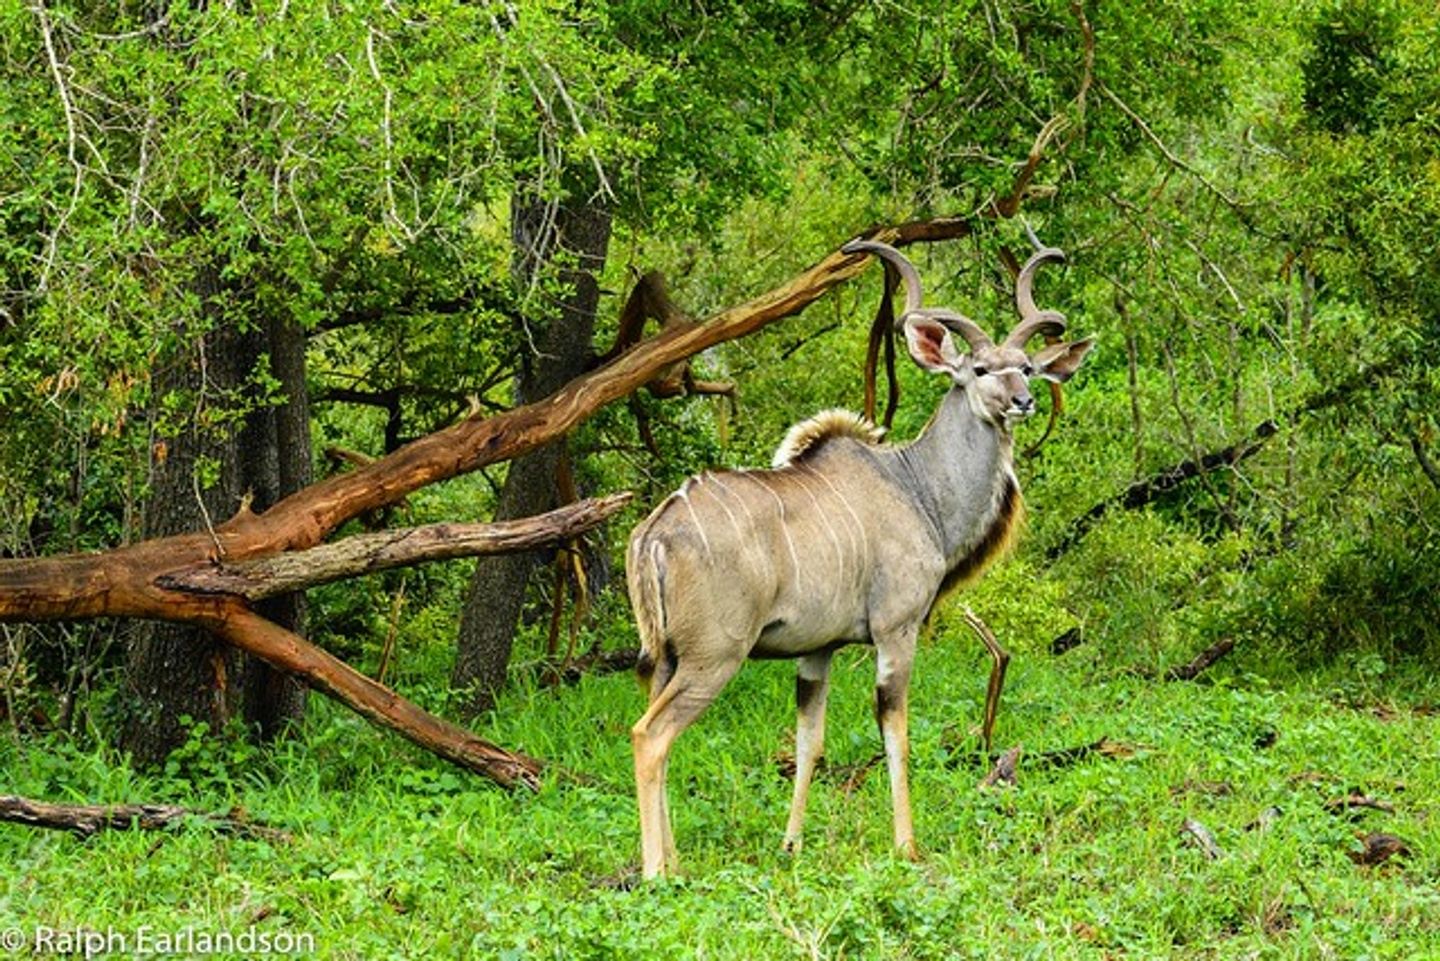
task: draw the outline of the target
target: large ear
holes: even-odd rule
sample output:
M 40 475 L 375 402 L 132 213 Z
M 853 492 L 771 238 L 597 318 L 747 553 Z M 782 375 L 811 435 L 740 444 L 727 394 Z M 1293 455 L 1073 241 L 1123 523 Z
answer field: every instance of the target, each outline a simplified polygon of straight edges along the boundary
M 1032 364 L 1035 370 L 1034 376 L 1061 384 L 1069 379 L 1078 368 L 1086 355 L 1095 343 L 1095 337 L 1091 336 L 1079 341 L 1066 342 L 1047 346 L 1035 354 L 1032 359 Z
M 950 332 L 945 326 L 934 321 L 913 316 L 906 319 L 904 329 L 909 352 L 913 360 L 925 370 L 953 375 L 958 373 L 961 355 L 954 345 Z

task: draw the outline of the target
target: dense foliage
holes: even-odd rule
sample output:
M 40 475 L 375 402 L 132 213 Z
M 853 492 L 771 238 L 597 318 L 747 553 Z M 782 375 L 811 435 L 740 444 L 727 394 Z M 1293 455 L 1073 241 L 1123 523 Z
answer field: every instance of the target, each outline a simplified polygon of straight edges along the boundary
M 811 819 L 832 837 L 792 870 L 771 859 L 784 787 L 770 769 L 789 712 L 786 673 L 748 676 L 680 746 L 677 817 L 705 880 L 645 899 L 593 886 L 634 861 L 624 729 L 641 708 L 629 680 L 588 678 L 577 691 L 540 689 L 552 581 L 536 577 L 511 692 L 488 718 L 503 741 L 596 775 L 593 784 L 555 786 L 530 809 L 397 749 L 323 707 L 294 739 L 269 748 L 201 729 L 165 770 L 140 777 L 108 751 L 128 625 L 0 626 L 0 711 L 15 740 L 0 751 L 0 790 L 104 800 L 240 801 L 303 836 L 294 851 L 188 834 L 151 863 L 140 837 L 83 847 L 5 827 L 0 842 L 30 880 L 0 887 L 0 922 L 125 924 L 150 915 L 126 889 L 94 917 L 54 891 L 97 862 L 154 871 L 173 892 L 213 846 L 235 859 L 205 896 L 178 914 L 211 925 L 264 909 L 376 951 L 562 953 L 557 944 L 640 956 L 669 939 L 712 952 L 939 956 L 1064 945 L 1060 957 L 1129 950 L 1155 957 L 1233 938 L 1264 956 L 1381 953 L 1365 925 L 1436 943 L 1430 756 L 1425 669 L 1440 653 L 1440 374 L 1428 358 L 1440 330 L 1440 24 L 1421 0 L 1109 2 L 721 3 L 129 3 L 0 5 L 0 558 L 119 546 L 140 536 L 154 467 L 186 431 L 228 432 L 281 395 L 264 357 L 241 388 L 160 389 L 212 328 L 247 329 L 279 317 L 306 330 L 317 469 L 339 470 L 327 447 L 377 456 L 474 408 L 503 409 L 558 293 L 551 273 L 521 285 L 511 214 L 518 197 L 595 204 L 614 215 L 595 345 L 603 353 L 637 272 L 660 268 L 682 310 L 701 318 L 783 281 L 871 223 L 943 215 L 970 218 L 966 240 L 911 249 L 930 294 L 999 330 L 1011 317 L 1008 258 L 1026 252 L 1021 217 L 1070 255 L 1068 270 L 1041 276 L 1039 296 L 1101 345 L 1069 387 L 1054 434 L 1018 459 L 1031 525 L 1016 555 L 965 598 L 1018 654 L 999 736 L 1056 747 L 1108 734 L 1140 747 L 1139 758 L 1025 781 L 1016 795 L 975 795 L 950 726 L 977 713 L 979 648 L 942 610 L 917 670 L 917 807 L 934 860 L 916 872 L 882 861 L 885 796 L 879 777 L 853 797 L 821 787 Z M 646 397 L 602 411 L 573 438 L 581 491 L 637 490 L 632 522 L 689 473 L 716 464 L 764 464 L 789 423 L 824 406 L 857 406 L 878 270 L 790 321 L 700 358 L 702 373 L 735 381 L 739 399 Z M 467 565 L 452 562 L 313 590 L 311 637 L 425 704 L 443 710 Z M 1397 829 L 1419 853 L 1403 872 L 1355 880 L 1345 830 L 1288 777 L 1317 770 L 1378 794 L 1403 779 L 1415 794 Z M 1182 784 L 1235 782 L 1216 816 L 1236 857 L 1198 865 L 1174 834 Z M 633 647 L 617 560 L 628 523 L 607 531 L 581 647 Z M 495 471 L 420 492 L 380 524 L 488 517 L 502 476 Z M 869 756 L 865 660 L 853 657 L 830 737 L 839 764 Z M 1214 687 L 1161 689 L 1120 669 L 1160 670 L 1225 637 L 1238 643 Z M 920 431 L 942 386 L 902 362 L 897 440 Z M 484 925 L 441 939 L 450 883 L 472 871 Z M 1240 830 L 1270 803 L 1298 813 L 1275 835 Z M 1049 663 L 1048 642 L 1075 627 L 1087 652 Z M 1251 753 L 1257 725 L 1280 731 L 1280 755 Z M 1167 488 L 1153 480 L 1202 460 L 1211 467 Z M 735 935 L 706 898 L 740 905 Z M 1044 415 L 1020 429 L 1021 450 L 1040 440 Z M 195 495 L 219 473 L 201 459 Z

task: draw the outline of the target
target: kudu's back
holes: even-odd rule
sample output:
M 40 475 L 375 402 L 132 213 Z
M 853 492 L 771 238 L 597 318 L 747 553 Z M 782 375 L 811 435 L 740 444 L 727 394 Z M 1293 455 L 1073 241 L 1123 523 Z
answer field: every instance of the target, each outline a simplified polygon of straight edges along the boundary
M 823 434 L 785 465 L 771 470 L 707 472 L 688 481 L 633 532 L 627 562 L 628 585 L 647 663 L 662 666 L 686 658 L 716 659 L 794 657 L 819 649 L 868 640 L 870 619 L 878 607 L 923 603 L 924 597 L 901 598 L 882 571 L 886 564 L 914 572 L 940 563 L 940 556 L 924 557 L 929 538 L 909 499 L 883 466 L 883 450 L 871 438 L 850 433 Z

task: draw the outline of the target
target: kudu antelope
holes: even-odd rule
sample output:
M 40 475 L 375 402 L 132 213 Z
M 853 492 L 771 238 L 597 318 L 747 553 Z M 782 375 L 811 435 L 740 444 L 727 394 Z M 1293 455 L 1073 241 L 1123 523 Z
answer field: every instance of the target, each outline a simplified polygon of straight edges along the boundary
M 1037 247 L 1016 278 L 1017 327 L 997 345 L 976 322 L 948 309 L 923 308 L 919 273 L 899 252 L 881 242 L 855 241 L 842 248 L 846 254 L 876 254 L 897 267 L 907 292 L 900 320 L 910 354 L 921 368 L 950 378 L 951 386 L 921 436 L 903 447 L 882 444 L 877 429 L 850 413 L 829 410 L 792 428 L 775 456 L 772 470 L 717 470 L 691 478 L 632 532 L 627 557 L 627 580 L 641 643 L 639 675 L 649 689 L 649 708 L 632 729 L 645 877 L 673 870 L 676 858 L 666 799 L 666 764 L 673 741 L 707 707 L 747 658 L 798 658 L 796 771 L 784 847 L 798 850 L 809 787 L 822 744 L 829 671 L 833 650 L 850 643 L 872 643 L 877 653 L 876 713 L 885 748 L 892 797 L 895 846 L 906 856 L 916 856 L 908 791 L 907 692 L 919 629 L 941 593 L 975 578 L 1009 543 L 1023 508 L 1012 462 L 1012 426 L 1035 410 L 1027 382 L 1034 377 L 1063 383 L 1076 371 L 1094 340 L 1055 343 L 1029 355 L 1024 347 L 1035 335 L 1059 336 L 1065 329 L 1063 314 L 1036 308 L 1031 289 L 1039 265 L 1064 259 L 1061 250 Z

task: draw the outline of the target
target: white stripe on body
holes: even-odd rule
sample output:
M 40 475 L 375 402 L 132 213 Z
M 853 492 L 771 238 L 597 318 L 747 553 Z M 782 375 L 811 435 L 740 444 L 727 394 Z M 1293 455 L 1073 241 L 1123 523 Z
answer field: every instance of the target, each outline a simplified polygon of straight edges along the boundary
M 683 501 L 699 534 L 706 553 L 707 560 L 713 560 L 710 544 L 702 524 L 689 497 L 688 490 L 693 480 L 687 480 L 685 484 L 674 496 Z
M 784 536 L 792 562 L 795 589 L 799 592 L 801 577 L 801 567 L 799 563 L 797 552 L 786 521 L 786 512 L 784 502 L 778 493 L 771 488 L 764 475 L 747 471 L 742 471 L 737 474 L 758 483 L 776 501 L 779 511 L 780 529 Z

